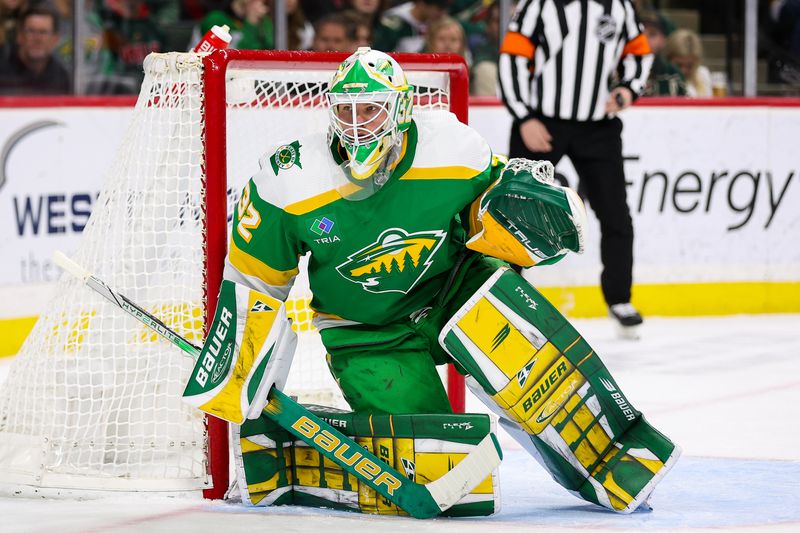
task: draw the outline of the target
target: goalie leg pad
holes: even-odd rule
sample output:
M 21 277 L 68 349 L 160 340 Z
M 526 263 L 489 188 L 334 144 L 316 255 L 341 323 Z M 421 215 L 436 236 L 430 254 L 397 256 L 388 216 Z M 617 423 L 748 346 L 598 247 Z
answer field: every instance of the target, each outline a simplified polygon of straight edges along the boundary
M 240 427 L 232 427 L 238 488 L 244 503 L 259 506 L 287 504 L 334 508 L 371 514 L 406 515 L 403 511 L 334 463 L 263 416 L 256 420 L 248 420 Z M 485 414 L 362 415 L 319 407 L 309 409 L 417 483 L 427 483 L 439 478 L 468 454 L 490 431 L 494 432 L 493 421 Z M 442 516 L 476 516 L 493 514 L 500 509 L 498 470 L 492 474 L 459 502 L 445 512 Z
M 498 270 L 450 320 L 440 334 L 439 342 L 471 375 L 471 386 L 482 400 L 504 419 L 503 424 L 515 429 L 510 432 L 551 474 L 564 487 L 584 499 L 622 513 L 632 512 L 645 500 L 677 459 L 681 449 L 646 422 L 641 413 L 632 407 L 594 351 L 561 314 L 521 276 L 506 268 Z
M 212 415 L 240 425 L 246 418 L 258 418 L 267 402 L 267 395 L 273 385 L 281 389 L 285 384 L 297 342 L 284 306 L 280 300 L 225 279 L 221 286 L 216 313 L 207 337 L 183 395 L 184 401 Z

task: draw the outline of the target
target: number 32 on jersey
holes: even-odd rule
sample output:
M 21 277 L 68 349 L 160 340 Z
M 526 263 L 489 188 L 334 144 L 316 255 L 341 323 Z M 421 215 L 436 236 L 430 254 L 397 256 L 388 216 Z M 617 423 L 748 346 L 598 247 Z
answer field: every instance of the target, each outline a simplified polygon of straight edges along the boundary
M 261 221 L 261 216 L 251 201 L 250 196 L 250 188 L 251 184 L 249 181 L 244 188 L 237 209 L 237 215 L 239 219 L 236 229 L 240 236 L 249 244 L 252 237 L 250 230 L 257 229 Z

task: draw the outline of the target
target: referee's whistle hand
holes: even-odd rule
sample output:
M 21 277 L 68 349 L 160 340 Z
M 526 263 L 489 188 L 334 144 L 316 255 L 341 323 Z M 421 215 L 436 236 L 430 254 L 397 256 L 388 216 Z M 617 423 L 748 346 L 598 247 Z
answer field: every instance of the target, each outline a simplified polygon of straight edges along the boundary
M 632 91 L 626 87 L 616 87 L 611 92 L 605 107 L 606 114 L 616 113 L 630 106 L 633 99 Z
M 543 123 L 539 119 L 531 118 L 524 122 L 520 126 L 520 134 L 525 145 L 532 152 L 552 152 L 552 137 Z

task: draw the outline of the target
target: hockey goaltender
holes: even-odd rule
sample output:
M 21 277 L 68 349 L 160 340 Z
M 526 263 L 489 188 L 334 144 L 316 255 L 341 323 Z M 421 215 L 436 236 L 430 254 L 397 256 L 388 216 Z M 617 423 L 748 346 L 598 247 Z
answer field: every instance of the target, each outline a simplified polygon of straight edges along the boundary
M 362 47 L 339 65 L 328 86 L 329 129 L 273 146 L 260 160 L 260 170 L 247 183 L 236 208 L 217 317 L 185 394 L 187 401 L 216 416 L 233 421 L 238 488 L 243 502 L 250 505 L 310 505 L 382 514 L 402 514 L 407 511 L 386 487 L 399 485 L 392 474 L 379 494 L 363 483 L 385 475 L 357 450 L 368 450 L 405 479 L 421 485 L 446 476 L 452 468 L 496 430 L 488 414 L 453 414 L 435 366 L 451 362 L 467 377 L 468 387 L 499 416 L 499 422 L 566 489 L 586 501 L 626 514 L 643 505 L 681 451 L 632 407 L 598 356 L 569 322 L 528 282 L 509 267 L 553 264 L 569 252 L 583 252 L 586 211 L 575 192 L 555 184 L 550 163 L 497 156 L 478 134 L 446 111 L 412 113 L 413 91 L 400 65 L 385 53 Z M 298 258 L 310 252 L 308 274 L 313 295 L 311 303 L 326 351 L 328 366 L 353 412 L 314 406 L 293 424 L 281 424 L 275 396 L 284 384 L 296 342 L 283 306 L 298 270 Z M 453 516 L 488 515 L 500 510 L 497 469 L 443 514 Z M 357 443 L 355 447 L 334 436 L 337 430 Z M 313 420 L 327 420 L 329 431 Z

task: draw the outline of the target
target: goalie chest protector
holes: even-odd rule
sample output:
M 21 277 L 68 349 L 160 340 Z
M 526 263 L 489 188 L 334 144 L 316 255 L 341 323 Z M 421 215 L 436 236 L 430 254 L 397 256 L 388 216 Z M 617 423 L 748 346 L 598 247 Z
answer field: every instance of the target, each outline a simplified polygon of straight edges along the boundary
M 256 229 L 246 251 L 271 269 L 287 270 L 296 266 L 296 257 L 310 251 L 309 278 L 314 298 L 311 305 L 316 311 L 357 322 L 381 325 L 397 320 L 428 304 L 444 283 L 466 241 L 466 234 L 457 215 L 487 188 L 492 178 L 491 151 L 488 145 L 474 130 L 459 122 L 450 112 L 425 113 L 415 120 L 404 140 L 400 159 L 386 183 L 371 196 L 357 201 L 345 198 L 339 191 L 350 185 L 322 133 L 302 138 L 267 152 L 261 162 L 262 170 L 252 179 L 251 196 L 260 212 L 262 226 Z

